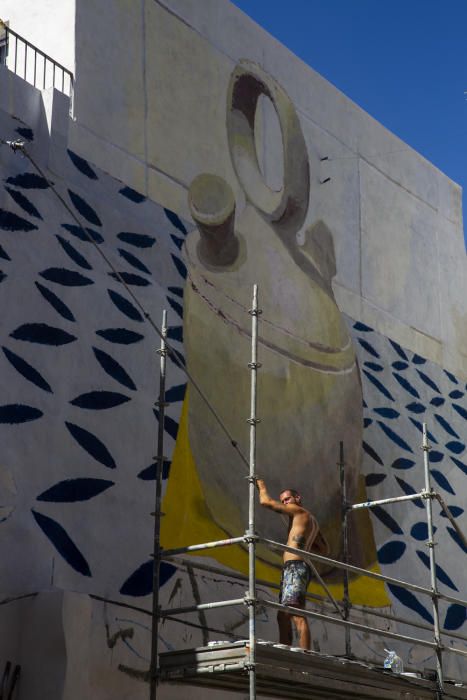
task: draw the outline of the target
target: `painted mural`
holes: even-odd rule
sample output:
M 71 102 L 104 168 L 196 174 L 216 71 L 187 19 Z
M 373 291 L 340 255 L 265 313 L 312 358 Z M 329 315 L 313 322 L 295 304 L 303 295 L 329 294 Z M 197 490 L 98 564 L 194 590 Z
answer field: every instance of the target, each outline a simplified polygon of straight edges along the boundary
M 241 62 L 233 72 L 226 102 L 230 157 L 248 204 L 240 209 L 229 184 L 216 174 L 199 173 L 188 190 L 194 225 L 102 172 L 71 150 L 56 152 L 57 168 L 42 179 L 27 160 L 5 149 L 1 150 L 0 241 L 2 320 L 1 324 L 0 477 L 1 554 L 12 564 L 0 571 L 2 596 L 59 588 L 149 603 L 152 583 L 152 521 L 158 389 L 158 340 L 139 309 L 96 250 L 100 247 L 156 322 L 168 308 L 170 340 L 179 364 L 170 363 L 167 397 L 163 542 L 165 548 L 242 533 L 246 524 L 247 491 L 244 466 L 193 386 L 187 386 L 184 363 L 240 448 L 247 455 L 249 399 L 249 313 L 252 283 L 259 284 L 261 305 L 258 450 L 258 473 L 266 478 L 272 493 L 291 486 L 300 490 L 323 527 L 335 557 L 340 557 L 340 495 L 337 462 L 339 440 L 344 440 L 351 500 L 409 494 L 422 486 L 421 422 L 429 423 L 433 480 L 460 523 L 465 522 L 467 460 L 465 446 L 467 411 L 465 380 L 409 351 L 362 323 L 341 315 L 331 285 L 336 269 L 332 233 L 321 219 L 302 231 L 309 204 L 309 162 L 299 119 L 286 93 L 272 78 L 252 63 Z M 414 582 L 428 585 L 427 534 L 421 502 L 381 507 L 355 521 L 351 533 L 353 561 L 398 576 L 410 570 Z M 278 192 L 265 185 L 254 142 L 254 116 L 259 96 L 268 96 L 278 113 L 284 144 L 284 187 Z M 398 613 L 431 622 L 428 601 L 392 585 L 386 589 L 356 578 L 350 587 L 353 602 L 378 607 L 391 603 Z M 438 574 L 441 590 L 465 595 L 464 546 L 446 518 L 438 517 Z M 2 135 L 23 137 L 34 150 L 34 134 L 27 125 L 1 114 Z M 465 627 L 465 608 L 442 604 L 442 622 L 449 631 Z M 246 552 L 217 551 L 213 558 L 232 571 L 246 571 Z M 286 531 L 279 521 L 259 511 L 259 532 L 281 541 Z M 261 550 L 258 576 L 274 581 L 279 578 L 278 560 Z M 95 246 L 52 193 L 51 182 L 79 219 Z M 178 571 L 173 564 L 162 564 L 162 581 L 167 592 Z M 341 592 L 336 572 L 327 572 L 334 593 Z M 200 585 L 216 590 L 215 582 L 200 577 Z

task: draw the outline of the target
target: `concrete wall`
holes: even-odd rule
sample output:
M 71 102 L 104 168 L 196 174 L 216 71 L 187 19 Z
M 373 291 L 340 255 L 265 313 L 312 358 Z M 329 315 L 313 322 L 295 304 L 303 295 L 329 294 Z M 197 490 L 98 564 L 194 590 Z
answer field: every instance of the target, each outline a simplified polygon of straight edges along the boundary
M 258 463 L 274 492 L 289 478 L 304 492 L 339 557 L 337 443 L 345 439 L 353 499 L 394 497 L 422 488 L 420 421 L 429 422 L 433 480 L 465 531 L 466 320 L 466 258 L 462 235 L 459 188 L 225 1 L 99 2 L 81 1 L 76 6 L 76 86 L 74 119 L 70 119 L 68 98 L 51 89 L 42 93 L 0 66 L 0 138 L 25 138 L 28 150 L 67 204 L 61 203 L 26 158 L 0 147 L 0 296 L 2 303 L 0 437 L 2 558 L 10 564 L 0 572 L 1 597 L 34 596 L 2 607 L 1 663 L 21 664 L 25 678 L 19 698 L 144 698 L 148 687 L 133 676 L 148 666 L 154 467 L 158 341 L 131 295 L 110 272 L 98 249 L 103 251 L 156 322 L 167 307 L 172 344 L 244 452 L 248 453 L 248 312 L 253 281 L 260 284 L 261 328 Z M 236 534 L 244 524 L 243 469 L 191 385 L 187 393 L 185 372 L 169 363 L 170 405 L 165 430 L 163 546 L 169 547 Z M 423 510 L 413 504 L 383 508 L 355 524 L 352 535 L 354 561 L 428 586 Z M 243 595 L 245 584 L 228 576 L 246 571 L 246 553 L 221 550 L 207 560 L 226 573 L 209 574 L 163 565 L 162 606 Z M 356 578 L 350 588 L 362 622 L 374 625 L 371 610 L 385 609 L 418 622 L 431 621 L 430 601 Z M 161 650 L 247 632 L 242 609 L 187 618 L 196 626 L 167 624 L 160 631 Z M 237 139 L 242 103 L 228 103 L 235 69 L 239 78 L 249 72 L 270 90 L 278 114 L 263 95 L 254 122 L 257 170 Z M 448 521 L 436 513 L 441 592 L 465 598 L 464 550 Z M 229 244 L 223 259 L 205 243 L 212 221 L 203 209 L 222 202 L 229 216 L 215 223 Z M 312 625 L 313 648 L 329 654 L 343 653 L 342 633 L 320 622 Z M 387 641 L 354 634 L 354 653 L 381 663 Z M 466 631 L 465 610 L 442 602 L 441 621 L 448 633 Z M 433 656 L 418 646 L 399 646 L 407 665 L 433 666 Z M 257 573 L 264 579 L 279 581 L 278 561 L 262 554 Z M 282 540 L 282 525 L 271 515 L 260 513 L 260 531 Z M 276 638 L 275 618 L 262 610 L 258 635 L 269 640 Z M 281 184 L 298 205 L 277 215 L 267 207 L 281 199 Z M 453 656 L 447 656 L 447 673 L 466 678 L 466 668 Z M 42 643 L 47 654 L 31 663 L 31 648 Z M 341 583 L 331 575 L 327 580 L 336 596 L 342 595 Z M 184 690 L 164 687 L 164 698 L 183 697 Z M 87 240 L 75 217 L 97 242 L 97 249 Z

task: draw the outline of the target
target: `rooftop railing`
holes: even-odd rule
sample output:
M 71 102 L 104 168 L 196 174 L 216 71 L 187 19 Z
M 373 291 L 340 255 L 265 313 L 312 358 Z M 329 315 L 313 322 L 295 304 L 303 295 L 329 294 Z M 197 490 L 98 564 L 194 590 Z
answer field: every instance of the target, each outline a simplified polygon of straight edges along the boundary
M 0 63 L 35 87 L 42 90 L 53 87 L 71 97 L 73 90 L 73 74 L 65 67 L 15 32 L 4 22 L 0 19 Z

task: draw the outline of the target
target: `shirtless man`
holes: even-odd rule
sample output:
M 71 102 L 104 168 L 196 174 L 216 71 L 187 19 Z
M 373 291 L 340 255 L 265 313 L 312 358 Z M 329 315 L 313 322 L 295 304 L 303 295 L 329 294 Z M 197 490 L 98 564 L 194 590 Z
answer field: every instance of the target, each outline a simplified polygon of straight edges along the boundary
M 314 551 L 325 556 L 329 554 L 328 544 L 319 529 L 318 523 L 312 514 L 301 505 L 301 495 L 293 489 L 287 489 L 281 492 L 278 501 L 269 496 L 264 480 L 257 479 L 260 504 L 278 513 L 288 515 L 288 534 L 287 545 L 294 548 Z M 297 608 L 305 609 L 305 596 L 311 576 L 311 571 L 308 565 L 299 554 L 284 551 L 283 558 L 284 564 L 282 574 L 279 598 L 280 603 Z M 290 646 L 292 642 L 292 620 L 297 631 L 299 638 L 299 646 L 304 649 L 310 649 L 310 632 L 306 617 L 296 615 L 280 610 L 277 616 L 279 628 L 280 643 Z

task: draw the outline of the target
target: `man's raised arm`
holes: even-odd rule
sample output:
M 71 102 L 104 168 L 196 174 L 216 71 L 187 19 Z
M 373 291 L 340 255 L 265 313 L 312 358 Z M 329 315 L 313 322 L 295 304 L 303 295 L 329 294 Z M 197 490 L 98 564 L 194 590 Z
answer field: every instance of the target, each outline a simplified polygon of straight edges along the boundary
M 264 480 L 257 478 L 256 483 L 259 492 L 259 500 L 261 505 L 276 512 L 288 515 L 294 515 L 304 510 L 302 507 L 295 504 L 282 504 L 281 502 L 270 497 Z

